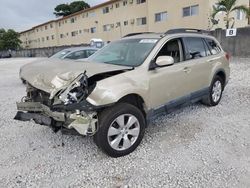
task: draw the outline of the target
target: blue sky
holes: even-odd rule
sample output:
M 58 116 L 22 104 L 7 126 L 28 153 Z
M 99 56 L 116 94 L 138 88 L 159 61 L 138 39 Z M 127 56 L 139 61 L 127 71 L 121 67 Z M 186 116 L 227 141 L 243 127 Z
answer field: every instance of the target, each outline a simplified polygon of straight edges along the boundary
M 19 32 L 30 28 L 34 26 L 50 20 L 56 18 L 53 14 L 54 9 L 56 5 L 63 3 L 68 3 L 73 1 L 75 0 L 1 0 L 0 7 L 0 28 L 9 29 L 14 29 Z M 106 1 L 108 0 L 85 0 L 85 2 L 86 2 L 92 6 Z

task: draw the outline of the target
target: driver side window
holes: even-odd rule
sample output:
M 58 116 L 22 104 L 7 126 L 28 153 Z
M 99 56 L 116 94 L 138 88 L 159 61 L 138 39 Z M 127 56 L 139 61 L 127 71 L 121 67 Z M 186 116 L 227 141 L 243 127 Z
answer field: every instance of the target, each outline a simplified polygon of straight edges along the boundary
M 182 57 L 181 57 L 182 52 L 181 49 L 182 51 L 181 43 L 180 39 L 175 39 L 168 41 L 161 49 L 158 54 L 157 53 L 156 59 L 160 56 L 169 56 L 173 57 L 174 61 L 174 63 L 177 63 L 182 61 Z

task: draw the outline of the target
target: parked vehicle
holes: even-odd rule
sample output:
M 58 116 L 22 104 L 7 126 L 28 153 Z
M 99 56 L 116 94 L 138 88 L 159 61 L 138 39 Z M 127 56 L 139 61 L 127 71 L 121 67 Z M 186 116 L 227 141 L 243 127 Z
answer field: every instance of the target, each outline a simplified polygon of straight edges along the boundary
M 93 47 L 100 49 L 100 48 L 104 47 L 105 44 L 102 39 L 98 39 L 94 38 L 90 40 L 90 46 Z
M 77 60 L 84 61 L 89 57 L 95 53 L 95 52 L 99 50 L 100 49 L 89 47 L 76 47 L 72 48 L 69 48 L 62 50 L 58 52 L 49 58 L 52 59 L 59 59 L 64 60 L 62 59 L 69 60 Z M 22 76 L 22 70 L 26 68 L 24 67 L 30 66 L 30 64 L 25 64 L 27 65 L 24 65 L 20 68 L 19 75 L 20 78 L 23 83 L 26 83 L 26 81 Z M 38 63 L 37 61 L 35 62 L 32 63 L 34 64 Z M 51 61 L 49 60 L 48 60 L 49 62 Z
M 77 60 L 80 59 L 85 59 L 92 55 L 93 54 L 98 50 L 97 48 L 87 47 L 74 47 L 72 48 L 68 48 L 58 52 L 58 53 L 55 54 L 50 57 L 50 58 L 67 59 Z
M 22 75 L 27 81 L 27 94 L 22 101 L 17 103 L 18 112 L 15 119 L 25 121 L 33 119 L 36 123 L 51 126 L 55 130 L 75 130 L 82 135 L 93 136 L 95 142 L 104 152 L 113 157 L 125 156 L 135 150 L 142 140 L 145 129 L 154 116 L 169 112 L 174 108 L 200 101 L 209 106 L 215 106 L 220 102 L 223 91 L 229 79 L 230 70 L 229 65 L 229 58 L 215 38 L 205 34 L 202 30 L 186 29 L 178 30 L 171 30 L 163 34 L 152 33 L 131 35 L 111 43 L 91 56 L 86 63 L 78 62 L 74 63 L 57 61 L 45 62 L 27 67 L 22 71 Z
M 11 52 L 7 51 L 9 52 L 3 52 L 0 54 L 0 58 L 11 58 L 12 57 Z

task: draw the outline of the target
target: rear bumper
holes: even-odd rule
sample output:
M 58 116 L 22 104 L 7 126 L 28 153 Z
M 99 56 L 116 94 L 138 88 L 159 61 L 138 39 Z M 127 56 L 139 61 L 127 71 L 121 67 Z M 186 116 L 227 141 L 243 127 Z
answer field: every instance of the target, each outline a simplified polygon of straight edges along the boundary
M 96 132 L 97 128 L 97 119 L 96 112 L 86 112 L 82 111 L 68 112 L 60 112 L 51 110 L 51 108 L 38 102 L 18 102 L 17 105 L 16 103 L 18 112 L 14 118 L 16 120 L 25 121 L 29 121 L 33 120 L 36 123 L 42 125 L 50 126 L 54 128 L 54 130 L 57 130 L 63 128 L 76 130 L 79 134 L 84 135 L 92 135 Z

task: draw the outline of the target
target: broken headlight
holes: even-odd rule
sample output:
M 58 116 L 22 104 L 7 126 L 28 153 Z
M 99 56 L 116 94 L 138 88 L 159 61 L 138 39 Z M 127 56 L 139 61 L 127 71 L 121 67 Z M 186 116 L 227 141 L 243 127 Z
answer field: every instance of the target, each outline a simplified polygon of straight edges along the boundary
M 88 78 L 85 71 L 84 73 L 79 75 L 69 86 L 68 88 L 59 94 L 59 99 L 66 105 L 80 102 L 82 100 L 88 96 Z

